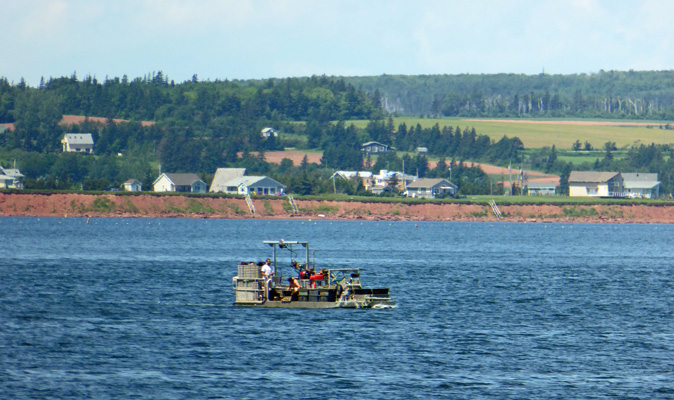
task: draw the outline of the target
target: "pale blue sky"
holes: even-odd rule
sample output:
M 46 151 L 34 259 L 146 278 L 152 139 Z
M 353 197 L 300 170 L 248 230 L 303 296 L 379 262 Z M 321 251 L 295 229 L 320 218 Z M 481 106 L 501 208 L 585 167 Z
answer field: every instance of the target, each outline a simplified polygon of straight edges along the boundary
M 181 83 L 197 74 L 200 80 L 249 79 L 319 75 L 340 75 L 504 73 L 538 74 L 542 71 L 553 74 L 593 73 L 602 70 L 661 70 L 674 68 L 674 47 L 671 20 L 674 15 L 674 2 L 666 0 L 571 0 L 567 1 L 525 0 L 494 1 L 376 0 L 190 0 L 0 0 L 3 38 L 0 42 L 0 75 L 16 83 L 23 77 L 34 87 L 42 78 L 69 76 L 75 71 L 80 79 L 89 74 L 101 80 L 126 74 L 131 79 L 160 70 L 171 79 Z

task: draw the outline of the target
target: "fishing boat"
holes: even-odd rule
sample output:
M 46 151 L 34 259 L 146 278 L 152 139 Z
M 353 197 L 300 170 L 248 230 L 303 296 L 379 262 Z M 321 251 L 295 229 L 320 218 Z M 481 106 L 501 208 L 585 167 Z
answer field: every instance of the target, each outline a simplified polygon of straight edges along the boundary
M 359 268 L 325 268 L 317 269 L 314 262 L 310 264 L 310 250 L 309 243 L 305 241 L 279 241 L 263 241 L 263 243 L 272 247 L 272 255 L 269 261 L 273 273 L 266 276 L 262 271 L 261 263 L 243 261 L 238 266 L 238 275 L 233 277 L 232 284 L 235 294 L 235 306 L 241 306 L 279 308 L 311 308 L 315 309 L 332 308 L 388 308 L 396 304 L 390 299 L 388 288 L 365 288 L 361 285 Z M 288 264 L 279 262 L 279 258 L 285 250 L 289 256 Z M 304 255 L 298 260 L 300 254 Z

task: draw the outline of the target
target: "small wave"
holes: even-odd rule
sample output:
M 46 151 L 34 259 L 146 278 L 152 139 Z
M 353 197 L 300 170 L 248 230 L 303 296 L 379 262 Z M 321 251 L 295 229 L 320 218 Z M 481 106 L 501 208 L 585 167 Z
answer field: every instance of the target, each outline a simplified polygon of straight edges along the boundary
M 392 309 L 397 308 L 397 304 L 377 304 L 372 307 L 374 309 Z

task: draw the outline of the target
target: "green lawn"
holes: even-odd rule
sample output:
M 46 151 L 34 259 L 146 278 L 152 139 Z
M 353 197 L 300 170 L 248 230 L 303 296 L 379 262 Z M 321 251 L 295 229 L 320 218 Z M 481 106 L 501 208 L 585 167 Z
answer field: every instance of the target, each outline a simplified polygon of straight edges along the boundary
M 503 136 L 518 137 L 523 141 L 525 148 L 540 148 L 554 145 L 559 149 L 571 149 L 572 144 L 578 139 L 584 144 L 585 140 L 600 150 L 607 141 L 615 142 L 618 148 L 625 148 L 636 143 L 647 144 L 674 144 L 674 130 L 668 130 L 635 126 L 576 125 L 554 124 L 546 123 L 506 122 L 479 120 L 471 120 L 454 118 L 438 119 L 433 119 L 405 117 L 406 118 L 394 118 L 395 127 L 404 122 L 409 127 L 419 124 L 425 128 L 430 128 L 437 123 L 441 128 L 445 126 L 460 127 L 461 129 L 474 127 L 478 133 L 489 136 L 494 140 L 498 140 Z M 355 126 L 363 128 L 367 125 L 368 121 L 351 121 Z M 667 125 L 668 121 L 648 121 L 658 125 Z M 606 122 L 645 122 L 643 121 L 618 121 L 612 120 Z
M 370 203 L 404 203 L 408 204 L 427 203 L 461 203 L 482 204 L 487 205 L 493 199 L 499 205 L 534 204 L 575 205 L 613 204 L 620 205 L 638 204 L 649 205 L 670 205 L 674 204 L 674 200 L 648 199 L 629 199 L 607 198 L 576 197 L 560 196 L 507 196 L 485 195 L 470 195 L 462 198 L 454 199 L 432 200 L 400 197 L 356 196 L 341 194 L 325 194 L 321 195 L 295 195 L 295 199 L 316 200 L 327 200 L 352 201 Z

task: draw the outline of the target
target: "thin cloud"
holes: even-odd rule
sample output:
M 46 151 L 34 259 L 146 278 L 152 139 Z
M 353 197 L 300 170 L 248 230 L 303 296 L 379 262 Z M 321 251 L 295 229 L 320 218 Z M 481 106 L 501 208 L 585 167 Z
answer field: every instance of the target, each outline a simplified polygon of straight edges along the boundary
M 160 70 L 176 81 L 188 80 L 195 72 L 202 79 L 239 79 L 318 75 L 438 74 L 511 72 L 533 74 L 545 70 L 552 73 L 596 72 L 601 69 L 672 69 L 674 59 L 668 16 L 674 14 L 674 2 L 653 0 L 639 2 L 596 0 L 547 1 L 515 0 L 504 2 L 477 0 L 469 2 L 429 0 L 418 2 L 398 0 L 343 1 L 273 0 L 26 0 L 3 3 L 0 7 L 6 26 L 5 31 L 17 33 L 12 40 L 0 42 L 0 74 L 15 82 L 24 76 L 32 86 L 42 77 L 69 75 L 74 71 L 99 77 L 128 75 L 134 77 Z

